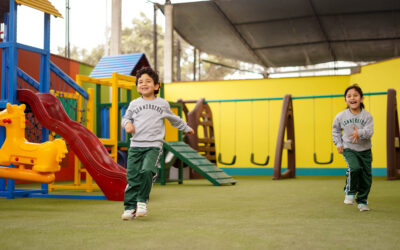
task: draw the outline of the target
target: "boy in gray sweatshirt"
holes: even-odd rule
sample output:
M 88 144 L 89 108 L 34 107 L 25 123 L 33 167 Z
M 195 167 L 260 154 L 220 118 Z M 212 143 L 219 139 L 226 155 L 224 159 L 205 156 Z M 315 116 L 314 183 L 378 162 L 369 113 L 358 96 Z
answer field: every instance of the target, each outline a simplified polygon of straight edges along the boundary
M 160 86 L 158 75 L 153 69 L 147 67 L 138 71 L 136 75 L 136 84 L 138 92 L 142 96 L 132 101 L 131 102 L 121 122 L 121 125 L 127 133 L 132 133 L 130 147 L 128 151 L 127 172 L 127 185 L 124 196 L 124 212 L 122 215 L 122 220 L 128 220 L 147 215 L 147 202 L 148 202 L 153 180 L 156 174 L 162 150 L 165 133 L 164 117 L 168 120 L 172 126 L 187 134 L 194 134 L 193 129 L 188 126 L 182 119 L 174 114 L 170 109 L 169 103 L 165 100 L 157 96 Z
M 348 167 L 346 183 L 344 190 L 345 192 L 345 198 L 344 203 L 351 206 L 354 202 L 355 195 L 359 211 L 369 211 L 367 198 L 372 184 L 372 173 L 371 165 L 372 161 L 371 144 L 371 138 L 373 134 L 373 119 L 370 113 L 364 109 L 363 98 L 363 93 L 361 89 L 358 85 L 350 85 L 345 92 L 345 100 L 348 108 L 337 115 L 334 120 L 332 130 L 333 141 L 336 146 L 339 153 L 343 155 Z

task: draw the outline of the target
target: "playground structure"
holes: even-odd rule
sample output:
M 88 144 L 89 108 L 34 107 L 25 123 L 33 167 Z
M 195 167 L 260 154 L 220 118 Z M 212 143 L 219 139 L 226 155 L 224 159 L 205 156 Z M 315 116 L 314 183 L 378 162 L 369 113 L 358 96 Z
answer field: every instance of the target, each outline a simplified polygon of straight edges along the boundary
M 4 24 L 4 38 L 0 46 L 2 50 L 2 75 L 0 108 L 5 108 L 10 104 L 17 104 L 17 76 L 32 86 L 31 87 L 41 92 L 48 92 L 50 85 L 49 81 L 51 64 L 50 60 L 50 15 L 62 17 L 60 13 L 46 0 L 41 6 L 36 5 L 32 2 L 26 1 L 17 1 L 11 0 L 4 3 L 2 11 L 6 10 L 8 6 L 9 11 L 0 13 Z M 43 49 L 40 49 L 17 43 L 17 4 L 21 4 L 32 7 L 44 12 L 44 44 Z M 18 49 L 22 49 L 30 51 L 34 51 L 40 53 L 40 84 L 23 71 L 18 68 Z M 9 198 L 13 198 L 17 196 L 25 196 L 38 193 L 43 194 L 47 193 L 47 184 L 42 184 L 42 188 L 38 190 L 15 190 L 14 180 L 8 180 L 0 179 L 0 195 L 5 196 Z M 49 134 L 47 130 L 42 130 L 42 142 L 47 142 Z M 0 142 L 3 143 L 6 139 L 6 133 L 3 127 L 0 133 Z M 58 169 L 58 161 L 53 161 L 54 166 L 48 167 L 52 170 Z M 20 172 L 26 173 L 23 167 L 19 167 Z M 43 181 L 48 182 L 47 178 Z M 25 152 L 23 157 L 25 157 L 26 151 Z
M 185 100 L 179 99 L 177 103 L 181 103 L 189 126 L 193 128 L 195 132 L 194 135 L 186 135 L 185 139 L 186 143 L 180 142 L 168 142 L 164 144 L 164 148 L 178 157 L 181 162 L 191 167 L 190 178 L 198 178 L 203 177 L 207 179 L 215 185 L 231 184 L 233 185 L 237 182 L 230 176 L 216 166 L 215 142 L 213 126 L 213 119 L 211 110 L 204 98 L 195 101 L 193 100 Z M 189 112 L 186 103 L 196 103 L 196 104 L 193 110 Z
M 44 50 L 16 43 L 16 31 L 17 1 L 9 0 L 9 13 L 3 13 L 6 32 L 4 38 L 4 43 L 0 44 L 3 50 L 2 73 L 1 107 L 5 108 L 7 103 L 15 104 L 19 101 L 27 103 L 35 116 L 43 126 L 41 130 L 41 141 L 48 142 L 49 132 L 44 126 L 65 137 L 68 144 L 81 159 L 85 159 L 87 164 L 91 164 L 100 167 L 89 170 L 109 200 L 122 200 L 126 181 L 125 170 L 108 157 L 108 153 L 94 135 L 82 125 L 71 120 L 66 114 L 62 105 L 56 96 L 69 96 L 72 92 L 79 93 L 80 97 L 84 99 L 84 104 L 77 105 L 85 108 L 90 95 L 86 91 L 55 65 L 50 60 L 50 14 L 58 15 L 58 13 L 47 0 L 42 7 L 23 2 L 19 3 L 37 8 L 45 13 L 44 38 Z M 18 49 L 23 49 L 41 54 L 40 67 L 40 83 L 17 67 Z M 61 197 L 56 195 L 48 196 L 48 185 L 43 183 L 40 190 L 16 190 L 13 179 L 0 179 L 0 195 L 12 198 L 20 196 L 29 197 Z M 68 89 L 67 91 L 56 87 L 53 81 L 54 95 L 50 94 L 50 79 L 52 75 L 58 77 Z M 89 153 L 93 152 L 93 148 L 98 149 L 96 157 L 90 157 Z M 104 196 L 85 196 L 85 198 L 104 199 Z M 1 135 L 4 141 L 5 133 L 3 129 Z M 114 171 L 109 171 L 107 167 L 114 167 Z M 78 198 L 70 196 L 63 195 L 64 198 Z M 97 163 L 105 157 L 105 162 Z
M 118 162 L 118 147 L 123 143 L 120 138 L 121 132 L 119 134 L 119 123 L 123 108 L 125 108 L 127 104 L 123 106 L 118 102 L 120 89 L 127 89 L 128 93 L 128 99 L 130 96 L 130 92 L 135 83 L 135 77 L 120 74 L 113 72 L 111 78 L 97 78 L 81 75 L 77 75 L 76 78 L 77 83 L 81 86 L 85 83 L 89 83 L 96 84 L 96 99 L 93 94 L 90 94 L 87 104 L 88 112 L 87 120 L 90 121 L 85 127 L 92 133 L 94 133 L 94 115 L 92 110 L 94 110 L 94 98 L 98 103 L 100 99 L 100 86 L 110 86 L 112 91 L 109 111 L 107 115 L 107 122 L 102 122 L 102 124 L 108 128 L 108 138 L 99 138 L 99 140 L 107 149 L 107 151 L 112 159 L 116 162 Z M 52 190 L 59 189 L 82 189 L 90 192 L 99 188 L 95 183 L 94 185 L 92 177 L 87 169 L 81 163 L 78 157 L 76 155 L 74 166 L 74 183 L 70 185 L 51 184 L 49 188 Z M 98 122 L 97 120 L 98 127 L 97 131 L 100 131 L 99 126 L 100 115 L 98 115 Z M 78 102 L 78 110 L 80 110 L 81 102 Z M 83 181 L 81 175 L 85 174 L 85 178 Z M 90 87 L 87 91 L 93 92 Z M 99 107 L 101 105 L 98 104 L 95 106 Z
M 7 103 L 14 104 L 20 102 L 26 103 L 29 107 L 33 118 L 38 121 L 39 125 L 33 125 L 41 133 L 35 136 L 47 145 L 49 138 L 49 130 L 53 131 L 50 137 L 54 138 L 59 135 L 65 139 L 69 147 L 78 157 L 85 167 L 81 167 L 79 162 L 75 160 L 75 185 L 67 186 L 50 185 L 50 190 L 57 188 L 76 189 L 84 188 L 89 192 L 98 186 L 92 184 L 92 176 L 105 196 L 85 196 L 79 197 L 72 195 L 48 195 L 49 186 L 43 183 L 40 190 L 16 190 L 13 179 L 0 179 L 0 196 L 12 198 L 21 196 L 25 197 L 84 198 L 97 199 L 122 200 L 126 182 L 126 170 L 116 163 L 119 143 L 118 136 L 126 138 L 125 134 L 119 130 L 119 118 L 123 113 L 123 107 L 118 107 L 119 88 L 132 89 L 135 81 L 134 77 L 130 76 L 134 71 L 126 72 L 126 75 L 113 72 L 111 77 L 99 79 L 78 75 L 76 83 L 50 60 L 49 44 L 50 40 L 50 15 L 58 13 L 47 0 L 44 6 L 25 4 L 45 12 L 44 39 L 44 48 L 42 49 L 16 43 L 16 30 L 17 1 L 10 0 L 9 7 L 10 13 L 3 13 L 6 31 L 4 41 L 1 45 L 3 58 L 2 63 L 2 85 L 0 108 L 5 108 Z M 92 133 L 94 121 L 93 96 L 93 90 L 86 91 L 81 87 L 84 81 L 98 85 L 104 85 L 112 87 L 112 95 L 109 119 L 109 138 L 98 139 L 96 135 Z M 36 81 L 33 77 L 16 66 L 18 59 L 18 49 L 40 53 L 40 82 Z M 66 113 L 60 100 L 71 100 L 76 103 L 77 115 L 75 123 Z M 86 184 L 81 184 L 81 173 L 86 173 Z M 52 145 L 57 145 L 60 139 L 57 139 Z M 42 179 L 47 183 L 53 179 Z M 5 132 L 0 133 L 4 140 Z M 130 102 L 125 102 L 125 109 Z M 132 98 L 128 92 L 127 99 Z M 29 180 L 29 178 L 20 178 L 24 180 Z M 100 95 L 100 90 L 95 94 Z M 103 145 L 105 144 L 110 152 Z M 19 170 L 23 170 L 21 166 Z
M 109 200 L 122 200 L 125 187 L 126 187 L 126 170 L 117 164 L 110 156 L 99 139 L 84 126 L 70 119 L 66 114 L 59 100 L 54 95 L 47 93 L 41 93 L 37 94 L 29 90 L 18 90 L 18 99 L 22 102 L 28 103 L 41 124 L 51 130 L 62 136 L 67 142 L 70 147 L 77 155 L 83 163 L 90 174 L 99 186 L 102 191 Z
M 214 129 L 212 113 L 210 108 L 208 104 L 206 103 L 204 98 L 197 100 L 185 100 L 179 99 L 177 102 L 182 104 L 183 109 L 188 125 L 195 130 L 195 135 L 188 135 L 185 137 L 185 141 L 188 145 L 199 153 L 212 163 L 216 164 L 216 155 L 215 144 Z M 190 178 L 201 178 L 197 172 L 192 169 L 189 174 Z M 195 103 L 195 106 L 191 112 L 186 105 L 190 103 Z
M 216 163 L 216 157 L 215 144 L 214 131 L 213 118 L 211 110 L 208 104 L 206 103 L 204 97 L 196 101 L 186 100 L 179 99 L 178 102 L 183 104 L 183 109 L 187 122 L 189 126 L 195 129 L 195 135 L 187 135 L 186 140 L 189 145 L 198 152 L 212 162 Z M 186 103 L 196 103 L 196 104 L 193 110 L 189 112 Z M 200 128 L 202 133 L 200 133 L 199 129 Z M 199 137 L 201 134 L 201 138 Z

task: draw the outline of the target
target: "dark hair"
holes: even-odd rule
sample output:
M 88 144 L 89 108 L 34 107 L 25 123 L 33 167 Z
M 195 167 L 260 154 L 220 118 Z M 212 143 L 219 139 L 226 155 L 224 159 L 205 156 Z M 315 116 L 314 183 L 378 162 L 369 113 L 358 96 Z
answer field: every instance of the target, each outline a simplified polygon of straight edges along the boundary
M 344 96 L 346 100 L 346 96 L 349 90 L 353 89 L 358 92 L 361 98 L 363 97 L 363 92 L 361 88 L 356 84 L 353 84 L 346 88 L 344 95 Z M 362 101 L 360 104 L 361 109 L 364 109 L 364 105 Z
M 160 87 L 158 90 L 154 90 L 154 95 L 157 95 L 159 92 L 159 90 L 161 87 L 161 85 L 159 81 L 159 77 L 157 72 L 150 67 L 144 67 L 137 71 L 136 76 L 136 86 L 138 85 L 138 81 L 140 77 L 144 74 L 146 74 L 150 76 L 153 80 L 155 85 L 159 84 L 160 86 Z

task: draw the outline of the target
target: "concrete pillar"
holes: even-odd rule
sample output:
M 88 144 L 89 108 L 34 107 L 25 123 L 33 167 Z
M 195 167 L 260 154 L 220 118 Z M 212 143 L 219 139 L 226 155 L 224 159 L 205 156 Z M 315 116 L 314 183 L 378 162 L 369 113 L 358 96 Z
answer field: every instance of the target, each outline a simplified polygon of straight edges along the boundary
M 153 69 L 157 71 L 158 66 L 157 63 L 157 51 L 158 53 L 157 44 L 157 11 L 158 9 L 156 4 L 154 4 L 153 24 L 153 54 L 154 60 Z
M 196 63 L 197 59 L 197 50 L 194 46 L 193 51 L 193 60 L 194 58 L 193 63 L 193 81 L 196 81 L 196 73 L 197 61 Z
M 173 7 L 170 1 L 168 0 L 167 0 L 164 6 L 165 22 L 165 26 L 164 47 L 164 83 L 168 83 L 172 82 L 173 76 Z
M 122 0 L 112 0 L 112 14 L 111 29 L 110 50 L 110 55 L 117 55 L 121 54 L 121 14 Z
M 65 56 L 66 58 L 70 58 L 70 7 L 69 0 L 66 0 L 65 6 L 66 4 L 65 13 Z
M 181 81 L 181 49 L 181 44 L 179 34 L 177 37 L 177 43 L 176 50 L 177 48 L 176 55 L 176 81 Z

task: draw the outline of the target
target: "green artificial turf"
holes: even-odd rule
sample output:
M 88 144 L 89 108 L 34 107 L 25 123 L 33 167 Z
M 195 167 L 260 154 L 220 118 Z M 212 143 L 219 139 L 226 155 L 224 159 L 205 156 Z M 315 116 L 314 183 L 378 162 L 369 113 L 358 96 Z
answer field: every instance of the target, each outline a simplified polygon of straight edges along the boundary
M 299 177 L 292 179 L 273 181 L 269 175 L 265 177 L 235 177 L 237 184 L 233 186 L 212 186 L 207 180 L 185 180 L 183 186 L 171 182 L 165 186 L 155 185 L 152 190 L 148 216 L 131 221 L 121 221 L 123 209 L 122 202 L 114 202 L 103 200 L 83 200 L 27 198 L 8 199 L 0 198 L 0 249 L 375 249 L 400 249 L 400 181 L 387 181 L 381 177 L 374 178 L 369 200 L 371 212 L 359 212 L 355 205 L 343 205 L 344 177 Z

